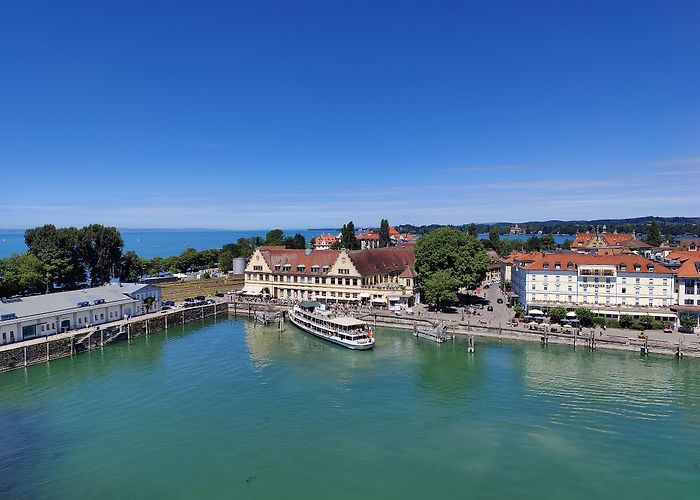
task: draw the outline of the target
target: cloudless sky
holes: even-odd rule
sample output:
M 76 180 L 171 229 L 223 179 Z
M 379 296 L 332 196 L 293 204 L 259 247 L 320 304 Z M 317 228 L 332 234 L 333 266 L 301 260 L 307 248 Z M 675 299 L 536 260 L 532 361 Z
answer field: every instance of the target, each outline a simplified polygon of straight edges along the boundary
M 452 223 L 662 215 L 700 216 L 700 1 L 485 1 L 481 2 L 279 1 L 59 1 L 5 0 L 0 3 L 0 227 L 21 228 L 39 224 L 80 225 L 95 222 L 126 227 L 202 227 L 240 229 L 270 227 L 336 226 L 352 218 L 357 225 L 377 225 L 383 216 L 393 223 Z

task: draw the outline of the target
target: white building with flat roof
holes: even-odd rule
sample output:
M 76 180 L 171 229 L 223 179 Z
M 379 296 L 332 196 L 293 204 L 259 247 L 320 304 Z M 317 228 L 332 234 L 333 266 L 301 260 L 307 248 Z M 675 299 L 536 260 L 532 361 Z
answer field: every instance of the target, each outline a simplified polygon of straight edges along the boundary
M 0 345 L 60 333 L 93 325 L 99 325 L 146 313 L 144 301 L 152 296 L 153 302 L 149 311 L 160 310 L 162 299 L 160 288 L 154 285 L 126 283 L 124 284 L 110 284 L 94 288 L 25 297 L 0 299 Z

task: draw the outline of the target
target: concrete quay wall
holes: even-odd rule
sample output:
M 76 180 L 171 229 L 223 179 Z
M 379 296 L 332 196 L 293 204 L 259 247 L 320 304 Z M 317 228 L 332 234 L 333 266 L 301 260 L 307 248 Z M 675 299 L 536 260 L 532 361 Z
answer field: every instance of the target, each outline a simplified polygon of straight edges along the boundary
M 645 354 L 656 354 L 677 356 L 679 352 L 678 345 L 670 342 L 654 341 L 650 340 L 646 342 L 642 339 L 624 339 L 609 337 L 600 337 L 596 336 L 593 343 L 587 336 L 576 336 L 571 334 L 557 333 L 548 333 L 510 328 L 502 328 L 483 325 L 446 325 L 448 333 L 461 336 L 469 336 L 496 339 L 504 339 L 565 345 L 569 345 L 575 348 L 602 349 L 641 352 L 645 348 Z M 371 325 L 390 328 L 413 330 L 415 325 L 424 326 L 430 324 L 428 320 L 417 318 L 399 317 L 382 314 L 369 314 L 360 317 Z M 700 347 L 681 344 L 680 351 L 683 357 L 689 357 L 700 358 Z
M 207 318 L 219 316 L 228 317 L 228 304 L 224 302 L 191 308 L 180 309 L 142 316 L 96 327 L 90 330 L 81 330 L 5 346 L 0 352 L 0 372 L 46 362 L 102 347 L 112 342 L 140 337 L 167 330 L 169 328 L 186 324 Z

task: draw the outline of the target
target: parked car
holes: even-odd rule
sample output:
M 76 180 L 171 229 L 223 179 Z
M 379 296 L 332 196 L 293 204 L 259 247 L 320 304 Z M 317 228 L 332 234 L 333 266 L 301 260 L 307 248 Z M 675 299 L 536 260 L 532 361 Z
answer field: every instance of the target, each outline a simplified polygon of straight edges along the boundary
M 184 302 L 194 302 L 194 298 L 189 297 L 184 299 Z
M 171 307 L 167 306 L 163 306 L 161 309 L 162 312 L 167 312 L 165 311 L 171 310 Z
M 163 306 L 169 306 L 171 307 L 175 305 L 175 302 L 171 300 L 167 300 L 169 301 L 165 301 L 161 304 L 163 304 Z
M 214 295 L 217 297 L 224 297 L 225 295 L 225 294 L 221 292 L 218 292 Z
M 197 296 L 195 296 L 195 300 L 198 301 L 203 301 L 207 298 L 205 296 L 201 295 Z
M 213 299 L 207 299 L 206 302 L 208 304 L 214 304 L 217 302 Z
M 498 298 L 497 301 L 497 303 L 501 304 L 503 303 L 503 299 L 502 298 Z

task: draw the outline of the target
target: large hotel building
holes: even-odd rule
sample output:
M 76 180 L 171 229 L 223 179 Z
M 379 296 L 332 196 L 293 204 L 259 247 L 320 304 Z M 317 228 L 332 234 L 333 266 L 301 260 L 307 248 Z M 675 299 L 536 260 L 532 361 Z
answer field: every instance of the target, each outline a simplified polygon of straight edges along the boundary
M 412 246 L 373 248 L 355 251 L 339 250 L 301 250 L 270 246 L 263 246 L 256 249 L 251 257 L 245 270 L 245 286 L 241 293 L 245 295 L 259 295 L 276 299 L 293 300 L 315 300 L 383 306 L 409 306 L 414 304 L 415 270 L 415 257 Z
M 527 310 L 532 308 L 545 309 L 560 306 L 571 308 L 585 307 L 602 316 L 617 319 L 623 314 L 635 316 L 649 315 L 659 320 L 676 321 L 676 315 L 670 308 L 676 302 L 675 271 L 661 264 L 634 254 L 614 255 L 591 255 L 566 252 L 562 253 L 522 255 L 512 268 L 512 289 L 521 305 Z

